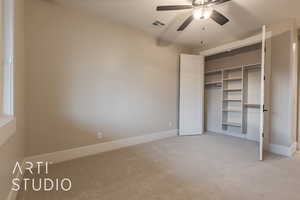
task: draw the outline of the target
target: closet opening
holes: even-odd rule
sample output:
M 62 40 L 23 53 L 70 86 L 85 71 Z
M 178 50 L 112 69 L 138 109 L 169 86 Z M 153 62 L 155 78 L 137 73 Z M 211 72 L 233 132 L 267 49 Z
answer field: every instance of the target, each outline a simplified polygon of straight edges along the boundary
M 205 112 L 204 119 L 204 126 L 205 132 L 233 136 L 253 141 L 260 142 L 260 133 L 261 85 L 262 42 L 253 45 L 218 54 L 205 57 L 205 62 L 204 66 L 205 72 L 204 108 Z

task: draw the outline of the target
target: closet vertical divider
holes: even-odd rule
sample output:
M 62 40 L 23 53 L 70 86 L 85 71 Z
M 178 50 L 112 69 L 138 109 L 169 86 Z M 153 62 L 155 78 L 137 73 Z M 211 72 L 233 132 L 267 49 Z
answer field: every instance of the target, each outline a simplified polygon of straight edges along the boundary
M 224 104 L 226 103 L 224 97 L 224 70 L 222 70 L 221 73 L 221 83 L 222 81 L 221 88 L 221 94 L 222 92 L 221 97 L 222 95 L 221 102 L 222 100 L 221 105 L 222 112 L 221 117 L 221 123 L 222 129 L 226 129 L 227 127 L 224 126 L 223 122 L 227 120 L 227 118 L 225 118 L 225 114 L 226 114 L 224 111 L 224 106 L 225 108 Z
M 241 123 L 242 123 L 241 126 L 242 127 L 241 129 L 242 133 L 246 134 L 247 132 L 247 127 L 246 122 L 247 124 L 247 118 L 248 114 L 247 113 L 247 109 L 245 109 L 245 101 L 247 98 L 247 89 L 248 81 L 245 70 L 245 66 L 242 66 L 242 91 L 241 95 L 242 100 L 241 105 Z

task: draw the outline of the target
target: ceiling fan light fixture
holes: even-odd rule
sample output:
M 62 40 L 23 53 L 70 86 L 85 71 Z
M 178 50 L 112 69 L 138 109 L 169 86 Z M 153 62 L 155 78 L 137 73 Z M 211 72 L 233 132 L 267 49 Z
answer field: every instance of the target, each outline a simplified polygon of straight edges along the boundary
M 206 19 L 210 18 L 212 14 L 212 10 L 208 9 L 207 8 L 204 12 L 204 19 Z
M 213 12 L 209 9 L 202 7 L 198 8 L 195 8 L 193 12 L 193 15 L 194 19 L 198 20 L 201 19 L 206 19 L 210 18 L 210 17 L 212 13 Z
M 193 15 L 194 19 L 198 20 L 202 18 L 203 18 L 204 10 L 204 8 L 202 7 L 200 8 L 195 8 L 193 11 Z

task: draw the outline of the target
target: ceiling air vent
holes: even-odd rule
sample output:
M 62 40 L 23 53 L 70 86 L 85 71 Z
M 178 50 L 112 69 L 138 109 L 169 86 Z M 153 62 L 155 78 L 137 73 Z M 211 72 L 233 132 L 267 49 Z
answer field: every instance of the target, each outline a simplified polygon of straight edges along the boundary
M 151 24 L 158 27 L 162 27 L 166 25 L 162 22 L 157 20 Z

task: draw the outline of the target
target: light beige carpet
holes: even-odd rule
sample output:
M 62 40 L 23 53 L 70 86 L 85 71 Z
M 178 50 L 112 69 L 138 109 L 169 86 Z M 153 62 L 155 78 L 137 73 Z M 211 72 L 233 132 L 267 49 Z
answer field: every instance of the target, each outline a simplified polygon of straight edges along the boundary
M 61 177 L 71 177 L 73 184 L 72 190 L 68 192 L 24 192 L 20 194 L 18 199 L 33 200 L 285 200 L 300 200 L 300 160 L 299 155 L 291 159 L 273 155 L 269 155 L 266 161 L 262 162 L 258 161 L 258 144 L 236 138 L 211 134 L 199 136 L 175 137 L 97 155 L 50 166 L 50 176 L 54 178 Z

